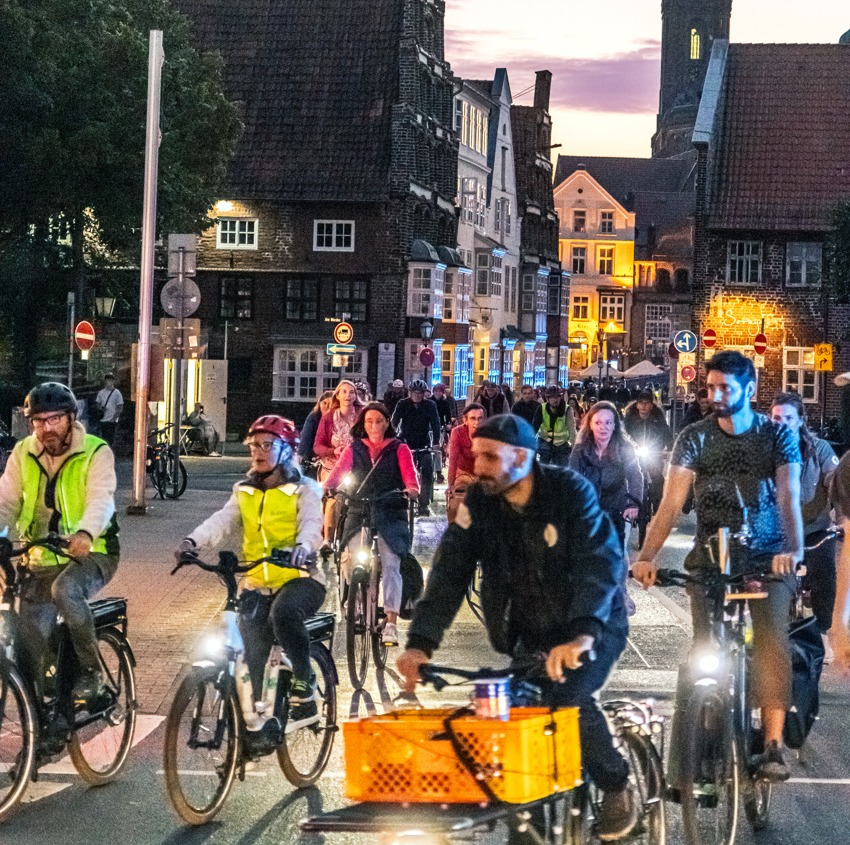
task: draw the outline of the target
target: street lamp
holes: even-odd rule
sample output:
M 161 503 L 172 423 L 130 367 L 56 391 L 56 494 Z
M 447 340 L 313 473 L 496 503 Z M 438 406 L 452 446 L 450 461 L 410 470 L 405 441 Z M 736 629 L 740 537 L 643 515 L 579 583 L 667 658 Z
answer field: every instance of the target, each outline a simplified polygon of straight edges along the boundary
M 113 312 L 116 301 L 115 297 L 105 296 L 95 296 L 95 309 L 98 317 L 107 318 L 107 319 L 112 317 Z
M 427 343 L 430 341 L 433 335 L 434 327 L 433 323 L 429 320 L 425 320 L 419 325 L 420 338 Z
M 606 364 L 606 379 L 610 382 L 610 364 L 608 344 L 607 339 L 607 335 L 616 334 L 622 332 L 619 326 L 614 320 L 610 320 L 602 331 L 602 337 L 606 342 L 605 360 Z M 600 374 L 601 372 L 601 364 L 600 366 Z

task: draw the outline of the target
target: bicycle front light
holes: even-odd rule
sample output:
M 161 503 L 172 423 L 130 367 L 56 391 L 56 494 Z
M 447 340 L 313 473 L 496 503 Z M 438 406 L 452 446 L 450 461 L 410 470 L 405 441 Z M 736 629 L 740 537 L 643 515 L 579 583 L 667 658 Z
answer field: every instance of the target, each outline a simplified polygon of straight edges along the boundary
M 364 567 L 368 565 L 370 558 L 369 551 L 365 548 L 361 548 L 356 551 L 354 555 L 355 564 L 359 566 Z
M 382 845 L 439 845 L 439 840 L 429 834 L 417 829 L 413 829 L 389 835 L 382 840 Z
M 222 657 L 224 653 L 224 639 L 221 633 L 210 634 L 203 638 L 200 645 L 200 652 L 204 657 L 217 659 Z
M 350 489 L 354 486 L 355 480 L 353 473 L 346 473 L 343 477 L 340 482 L 339 487 L 346 490 Z
M 714 649 L 708 650 L 697 651 L 691 658 L 692 669 L 699 682 L 701 680 L 710 683 L 716 680 L 722 669 L 723 662 L 720 652 Z
M 642 444 L 635 447 L 635 453 L 639 459 L 648 457 L 650 454 L 650 450 L 648 446 Z

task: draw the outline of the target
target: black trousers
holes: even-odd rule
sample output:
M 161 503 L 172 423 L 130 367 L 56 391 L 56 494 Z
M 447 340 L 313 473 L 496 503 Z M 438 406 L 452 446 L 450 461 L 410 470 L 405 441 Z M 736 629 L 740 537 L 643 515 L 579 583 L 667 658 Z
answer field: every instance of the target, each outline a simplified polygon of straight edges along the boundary
M 807 571 L 803 585 L 810 590 L 813 613 L 822 632 L 828 632 L 832 625 L 833 610 L 836 597 L 836 541 L 834 537 L 819 548 L 806 552 L 804 560 Z M 807 536 L 805 540 L 807 545 L 816 543 L 826 532 L 820 531 Z
M 414 451 L 413 456 L 415 465 L 419 475 L 420 485 L 420 494 L 418 500 L 418 505 L 419 509 L 427 508 L 430 504 L 433 498 L 434 476 L 434 459 L 433 452 L 429 450 L 423 450 L 421 451 Z

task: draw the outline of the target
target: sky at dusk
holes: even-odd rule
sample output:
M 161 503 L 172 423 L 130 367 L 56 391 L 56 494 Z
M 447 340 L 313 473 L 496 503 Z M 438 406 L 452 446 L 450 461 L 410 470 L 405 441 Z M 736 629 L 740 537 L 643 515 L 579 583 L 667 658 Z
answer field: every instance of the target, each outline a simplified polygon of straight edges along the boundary
M 553 143 L 563 144 L 554 154 L 649 156 L 657 109 L 660 67 L 661 0 L 446 0 L 446 56 L 456 75 L 469 78 L 492 78 L 496 66 L 506 66 L 515 103 L 531 105 L 532 91 L 517 96 L 534 84 L 534 71 L 548 69 L 553 73 L 552 97 Z M 850 3 L 844 0 L 732 0 L 731 41 L 753 43 L 835 43 L 850 27 Z

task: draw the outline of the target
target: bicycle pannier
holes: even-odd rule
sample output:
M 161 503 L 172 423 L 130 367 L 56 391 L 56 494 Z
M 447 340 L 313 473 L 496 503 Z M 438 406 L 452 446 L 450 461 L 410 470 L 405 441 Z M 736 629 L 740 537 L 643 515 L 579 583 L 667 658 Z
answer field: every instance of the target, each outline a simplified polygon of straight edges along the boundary
M 803 745 L 815 721 L 819 711 L 819 683 L 823 665 L 825 651 L 819 626 L 815 618 L 811 617 L 794 623 L 790 626 L 789 633 L 792 657 L 792 707 L 786 714 L 784 729 L 784 741 L 789 748 L 798 749 Z

